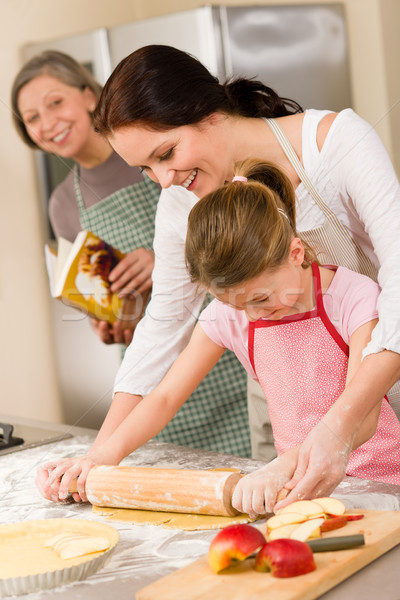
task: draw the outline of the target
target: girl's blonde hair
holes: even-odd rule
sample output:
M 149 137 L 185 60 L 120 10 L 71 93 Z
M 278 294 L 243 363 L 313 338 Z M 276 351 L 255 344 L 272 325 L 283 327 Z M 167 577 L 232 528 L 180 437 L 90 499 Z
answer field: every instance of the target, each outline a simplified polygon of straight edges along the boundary
M 234 174 L 248 180 L 230 182 L 202 198 L 192 209 L 189 216 L 185 251 L 188 270 L 192 281 L 210 289 L 231 287 L 252 279 L 265 270 L 278 268 L 288 257 L 291 240 L 296 236 L 295 193 L 290 180 L 278 167 L 271 163 L 255 159 L 248 159 L 235 165 Z M 318 262 L 314 252 L 304 241 L 305 257 L 303 267 L 307 267 L 314 261 Z
M 14 80 L 11 92 L 11 96 L 12 116 L 15 128 L 22 139 L 31 148 L 38 149 L 38 146 L 32 140 L 27 131 L 18 106 L 18 99 L 19 93 L 24 86 L 37 77 L 45 74 L 53 77 L 65 84 L 83 90 L 88 87 L 94 94 L 98 101 L 103 87 L 94 79 L 90 71 L 72 57 L 64 53 L 54 50 L 48 50 L 31 58 L 21 69 L 16 76 Z

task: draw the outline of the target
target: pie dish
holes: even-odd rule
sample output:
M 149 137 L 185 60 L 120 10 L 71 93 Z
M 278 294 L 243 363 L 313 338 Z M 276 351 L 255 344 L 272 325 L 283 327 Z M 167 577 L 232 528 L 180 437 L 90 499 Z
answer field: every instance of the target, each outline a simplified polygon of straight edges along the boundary
M 96 572 L 105 565 L 114 550 L 119 538 L 118 532 L 114 527 L 94 521 L 70 518 L 18 522 L 0 525 L 0 596 L 7 595 L 20 595 L 41 590 L 49 589 L 84 579 Z M 46 540 L 61 532 L 78 532 L 93 536 L 101 536 L 107 538 L 110 543 L 109 547 L 104 551 L 92 553 L 69 559 L 62 560 L 53 549 L 45 546 Z

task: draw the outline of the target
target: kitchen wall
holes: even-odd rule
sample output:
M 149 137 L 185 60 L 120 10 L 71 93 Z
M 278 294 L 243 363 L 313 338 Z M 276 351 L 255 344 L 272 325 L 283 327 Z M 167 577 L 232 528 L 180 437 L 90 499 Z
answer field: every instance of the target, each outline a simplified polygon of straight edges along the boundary
M 196 0 L 115 0 L 15 0 L 0 0 L 2 31 L 0 39 L 0 56 L 2 75 L 0 82 L 0 165 L 2 192 L 0 198 L 0 326 L 1 336 L 0 357 L 1 389 L 0 412 L 56 422 L 64 420 L 65 416 L 55 362 L 55 348 L 50 316 L 51 308 L 42 251 L 46 235 L 42 209 L 39 204 L 32 153 L 18 140 L 11 125 L 9 95 L 13 77 L 21 65 L 20 48 L 25 44 L 112 26 L 135 20 L 201 6 L 204 2 Z M 344 0 L 348 21 L 350 65 L 355 109 L 377 128 L 400 174 L 400 78 L 397 70 L 400 60 L 400 37 L 397 32 L 400 21 L 400 2 L 396 0 Z M 298 0 L 266 0 L 259 2 L 244 0 L 225 0 L 224 4 L 231 6 L 262 4 L 301 4 Z M 111 394 L 106 388 L 102 400 L 107 404 Z M 83 374 L 77 375 L 77 387 Z

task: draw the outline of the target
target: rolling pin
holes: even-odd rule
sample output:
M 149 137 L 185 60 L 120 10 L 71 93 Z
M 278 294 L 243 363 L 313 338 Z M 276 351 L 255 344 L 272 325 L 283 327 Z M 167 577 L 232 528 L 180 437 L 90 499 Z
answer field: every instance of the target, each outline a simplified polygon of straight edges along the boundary
M 235 487 L 241 477 L 241 473 L 228 471 L 169 469 L 120 466 L 112 466 L 102 465 L 91 468 L 87 477 L 85 490 L 90 503 L 98 506 L 199 514 L 223 516 L 234 516 L 239 513 L 232 506 L 232 495 Z M 68 488 L 70 493 L 77 492 L 76 481 Z

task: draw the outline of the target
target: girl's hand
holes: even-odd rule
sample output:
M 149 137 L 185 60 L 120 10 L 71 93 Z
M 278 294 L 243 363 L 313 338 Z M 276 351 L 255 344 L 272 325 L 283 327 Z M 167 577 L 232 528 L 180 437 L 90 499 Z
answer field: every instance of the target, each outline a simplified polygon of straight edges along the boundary
M 270 462 L 265 466 L 243 477 L 236 486 L 233 494 L 232 501 L 233 507 L 241 512 L 248 513 L 253 519 L 258 515 L 272 512 L 276 504 L 278 496 L 286 486 L 286 483 L 292 478 L 296 465 L 296 461 L 297 449 L 293 449 Z
M 77 493 L 72 493 L 72 498 L 77 502 L 83 501 L 86 502 L 87 498 L 85 490 L 86 478 L 91 468 L 97 463 L 87 456 L 82 457 L 62 459 L 56 462 L 48 462 L 37 470 L 36 484 L 42 496 L 49 500 L 56 502 L 65 501 L 69 495 L 68 489 L 74 479 L 77 479 Z
M 109 278 L 110 282 L 112 282 L 111 289 L 112 292 L 118 292 L 120 296 L 125 296 L 134 293 L 142 293 L 151 288 L 152 284 L 152 273 L 154 266 L 154 251 L 144 248 L 139 248 L 127 254 L 110 273 Z
M 328 496 L 342 480 L 345 475 L 348 462 L 353 445 L 354 433 L 345 436 L 341 431 L 339 435 L 335 432 L 340 430 L 339 426 L 334 428 L 322 419 L 316 427 L 312 430 L 299 448 L 298 461 L 292 479 L 284 486 L 291 490 L 285 500 L 277 504 L 277 509 L 297 500 Z

